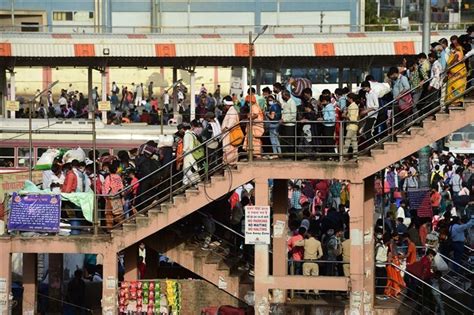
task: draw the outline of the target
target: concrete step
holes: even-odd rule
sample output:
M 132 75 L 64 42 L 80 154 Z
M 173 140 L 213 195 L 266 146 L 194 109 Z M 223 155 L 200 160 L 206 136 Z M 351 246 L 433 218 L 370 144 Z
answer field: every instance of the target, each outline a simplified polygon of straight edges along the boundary
M 148 211 L 148 216 L 150 217 L 162 215 L 164 212 L 161 208 L 159 209 L 152 209 Z
M 128 232 L 129 231 L 133 231 L 137 229 L 137 224 L 135 223 L 123 223 L 123 229 L 124 233 Z
M 444 113 L 440 112 L 442 113 L 436 113 L 435 116 L 437 121 L 440 121 L 445 119 L 449 119 L 449 115 L 448 113 Z M 430 119 L 429 117 L 424 120 L 428 120 Z
M 174 196 L 173 199 L 173 204 L 176 205 L 182 203 L 180 204 L 187 202 L 188 199 L 187 198 L 185 195 L 177 195 L 179 196 Z
M 150 217 L 142 215 L 137 215 L 136 218 L 136 222 L 138 227 L 143 227 L 148 226 L 148 225 L 150 221 Z

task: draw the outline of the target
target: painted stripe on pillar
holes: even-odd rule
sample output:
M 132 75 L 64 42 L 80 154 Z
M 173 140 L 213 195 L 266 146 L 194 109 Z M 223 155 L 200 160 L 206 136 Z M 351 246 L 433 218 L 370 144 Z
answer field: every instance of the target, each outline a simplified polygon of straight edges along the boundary
M 415 53 L 414 41 L 399 41 L 398 42 L 394 42 L 394 46 L 395 54 L 398 55 L 414 55 Z
M 248 57 L 249 55 L 249 44 L 237 43 L 234 46 L 234 52 L 236 57 Z M 254 46 L 253 55 L 254 57 L 255 55 L 256 49 Z
M 335 52 L 334 45 L 333 43 L 315 43 L 314 46 L 315 55 L 320 57 L 335 56 Z
M 157 57 L 176 57 L 176 48 L 175 44 L 155 44 L 155 52 Z
M 75 56 L 78 57 L 95 57 L 95 45 L 93 44 L 74 44 L 74 48 Z
M 0 43 L 0 56 L 7 57 L 12 56 L 12 52 L 11 45 L 10 43 Z
M 214 92 L 217 88 L 218 83 L 219 85 L 219 75 L 218 68 L 216 65 L 214 68 Z
M 165 71 L 164 67 L 160 67 L 161 82 L 166 82 L 165 75 Z M 162 85 L 164 84 L 160 84 L 160 96 L 164 91 L 164 87 Z
M 52 69 L 49 67 L 43 67 L 42 72 L 42 84 L 43 90 L 47 89 L 50 84 L 51 84 L 52 80 Z
M 108 67 L 107 66 L 105 70 L 106 72 L 106 92 L 108 95 L 110 90 L 111 92 L 110 77 L 110 68 Z

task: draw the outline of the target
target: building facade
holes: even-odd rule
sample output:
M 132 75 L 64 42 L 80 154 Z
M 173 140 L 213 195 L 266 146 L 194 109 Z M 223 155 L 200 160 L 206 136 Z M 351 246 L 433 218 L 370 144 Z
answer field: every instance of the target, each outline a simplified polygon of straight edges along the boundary
M 281 25 L 303 25 L 321 26 L 334 25 L 356 25 L 362 23 L 359 12 L 364 12 L 364 1 L 352 0 L 337 0 L 333 1 L 321 0 L 241 0 L 237 1 L 229 0 L 85 0 L 78 1 L 60 0 L 53 1 L 49 0 L 41 1 L 27 0 L 0 0 L 0 24 L 6 31 L 13 26 L 22 31 L 45 31 L 58 33 L 83 32 L 105 32 L 124 33 L 134 32 L 138 33 L 157 32 L 183 32 L 192 27 L 215 26 L 223 26 L 227 29 L 238 26 Z

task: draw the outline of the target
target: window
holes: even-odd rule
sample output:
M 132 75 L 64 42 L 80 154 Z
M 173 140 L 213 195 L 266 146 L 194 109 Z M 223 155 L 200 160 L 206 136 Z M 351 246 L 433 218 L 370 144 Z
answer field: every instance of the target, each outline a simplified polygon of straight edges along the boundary
M 53 20 L 56 21 L 73 21 L 73 12 L 67 11 L 55 11 L 57 12 L 53 12 Z
M 14 167 L 14 148 L 0 148 L 0 167 Z
M 18 148 L 18 167 L 30 167 L 29 148 Z M 31 164 L 34 164 L 34 160 L 33 158 L 33 163 Z
M 37 22 L 22 22 L 21 25 L 21 31 L 24 32 L 39 32 L 39 23 Z

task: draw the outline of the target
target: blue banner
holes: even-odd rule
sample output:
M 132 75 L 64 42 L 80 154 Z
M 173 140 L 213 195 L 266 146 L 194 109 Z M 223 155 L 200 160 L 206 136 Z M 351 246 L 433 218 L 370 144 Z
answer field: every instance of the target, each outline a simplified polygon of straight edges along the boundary
M 11 205 L 11 210 L 8 223 L 8 229 L 16 231 L 49 232 L 59 232 L 60 220 L 61 200 L 60 195 L 33 194 L 20 196 L 16 193 L 13 193 Z

